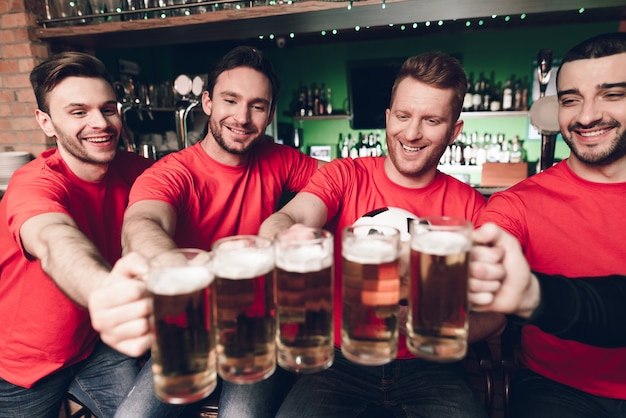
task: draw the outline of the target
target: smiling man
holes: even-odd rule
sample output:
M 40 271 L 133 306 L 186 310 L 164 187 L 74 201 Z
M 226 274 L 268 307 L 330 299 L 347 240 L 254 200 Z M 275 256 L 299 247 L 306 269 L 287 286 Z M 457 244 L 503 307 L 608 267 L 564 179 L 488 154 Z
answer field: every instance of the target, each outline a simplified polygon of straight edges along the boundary
M 70 52 L 50 57 L 32 70 L 31 80 L 38 106 L 35 116 L 43 132 L 56 140 L 57 148 L 43 152 L 41 156 L 15 172 L 0 205 L 0 357 L 0 417 L 58 417 L 60 405 L 68 390 L 100 417 L 112 417 L 117 407 L 131 386 L 138 371 L 137 360 L 122 355 L 100 342 L 97 333 L 92 329 L 86 306 L 91 292 L 109 277 L 111 267 L 121 255 L 121 227 L 131 185 L 139 174 L 150 165 L 150 161 L 138 155 L 117 150 L 122 125 L 114 92 L 103 64 L 91 55 Z
M 565 54 L 557 78 L 557 91 L 559 102 L 558 118 L 561 132 L 571 151 L 569 158 L 503 192 L 494 194 L 480 217 L 479 223 L 494 222 L 517 238 L 532 270 L 545 274 L 569 277 L 594 277 L 626 274 L 626 221 L 623 214 L 626 203 L 626 33 L 613 33 L 598 36 L 580 43 Z M 511 391 L 511 414 L 515 417 L 624 417 L 626 408 L 626 349 L 598 348 L 550 335 L 534 325 L 525 325 L 522 332 L 522 364 L 527 367 L 515 374 Z
M 213 243 L 220 238 L 242 234 L 256 234 L 262 221 L 276 210 L 283 192 L 295 192 L 303 188 L 322 163 L 290 147 L 276 143 L 265 135 L 266 127 L 272 122 L 280 85 L 270 62 L 257 48 L 240 45 L 218 60 L 208 76 L 207 87 L 202 96 L 202 108 L 209 117 L 208 132 L 197 144 L 163 158 L 141 176 L 131 191 L 129 206 L 124 217 L 123 236 L 124 251 L 137 252 L 148 258 L 175 247 L 210 250 Z M 149 325 L 150 301 L 147 297 L 143 283 L 137 280 L 120 280 L 94 292 L 89 305 L 94 325 L 101 333 L 103 340 L 127 354 L 139 355 L 150 347 Z M 293 376 L 280 368 L 267 380 L 249 385 L 240 385 L 223 381 L 220 402 L 220 417 L 251 418 L 273 417 Z M 118 418 L 172 416 L 182 412 L 180 406 L 166 405 L 155 398 L 149 362 L 141 373 L 133 389 L 118 411 Z M 187 408 L 193 410 L 197 405 Z
M 342 307 L 341 230 L 372 210 L 390 206 L 402 208 L 418 216 L 445 215 L 474 220 L 486 200 L 471 187 L 437 170 L 438 161 L 446 148 L 462 130 L 463 122 L 459 118 L 467 84 L 465 72 L 457 60 L 443 53 L 433 52 L 408 58 L 399 71 L 392 88 L 390 108 L 386 112 L 386 142 L 389 156 L 335 160 L 320 169 L 313 177 L 305 189 L 299 193 L 283 208 L 263 223 L 259 234 L 269 237 L 292 226 L 326 227 L 335 234 L 335 362 L 329 369 L 315 374 L 301 375 L 278 412 L 278 417 L 344 417 L 351 416 L 376 417 L 388 415 L 414 417 L 485 417 L 486 413 L 469 384 L 459 363 L 439 364 L 416 358 L 407 350 L 404 334 L 400 339 L 397 360 L 382 366 L 363 366 L 348 361 L 340 352 Z M 504 323 L 503 316 L 474 315 L 470 321 L 471 340 L 479 340 L 500 330 Z

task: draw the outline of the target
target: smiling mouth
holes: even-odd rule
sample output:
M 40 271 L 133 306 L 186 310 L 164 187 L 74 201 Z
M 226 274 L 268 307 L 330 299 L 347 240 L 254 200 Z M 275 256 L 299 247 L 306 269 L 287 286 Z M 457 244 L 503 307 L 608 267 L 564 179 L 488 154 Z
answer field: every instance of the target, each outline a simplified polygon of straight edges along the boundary
M 108 142 L 111 140 L 111 136 L 105 136 L 107 137 L 89 138 L 88 138 L 84 140 L 90 143 L 103 143 Z
M 601 136 L 610 131 L 610 129 L 600 129 L 602 130 L 586 131 L 577 131 L 578 135 L 579 135 L 586 138 Z
M 246 135 L 250 133 L 246 130 L 244 130 L 228 126 L 227 128 L 233 133 L 237 135 Z
M 402 144 L 401 143 L 402 148 L 407 152 L 408 152 L 412 153 L 417 152 L 425 148 L 425 146 L 419 147 L 410 147 L 406 145 Z

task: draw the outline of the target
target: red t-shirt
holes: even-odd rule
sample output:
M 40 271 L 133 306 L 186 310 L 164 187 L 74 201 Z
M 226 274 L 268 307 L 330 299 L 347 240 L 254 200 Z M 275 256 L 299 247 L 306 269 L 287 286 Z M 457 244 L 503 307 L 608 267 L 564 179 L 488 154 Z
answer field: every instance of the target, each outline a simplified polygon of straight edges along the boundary
M 112 264 L 121 256 L 121 227 L 131 185 L 136 177 L 150 164 L 150 160 L 135 154 L 119 152 L 102 182 L 88 182 L 77 177 L 66 165 L 56 150 L 49 150 L 14 173 L 0 205 L 0 308 L 0 376 L 11 383 L 28 388 L 40 379 L 60 369 L 79 362 L 90 355 L 99 335 L 92 329 L 88 311 L 76 305 L 59 290 L 51 278 L 44 273 L 38 260 L 25 253 L 20 241 L 20 229 L 25 221 L 37 215 L 53 212 L 63 213 L 72 217 L 82 232 L 91 239 L 106 260 Z
M 626 183 L 593 183 L 578 177 L 564 161 L 551 168 L 491 197 L 486 208 L 479 216 L 479 225 L 491 221 L 501 226 L 518 238 L 531 268 L 542 273 L 572 277 L 626 274 L 626 219 L 622 215 L 626 206 Z M 523 363 L 537 373 L 558 382 L 598 396 L 626 399 L 626 348 L 614 349 L 599 348 L 568 340 L 563 340 L 542 331 L 534 326 L 524 326 L 522 336 Z
M 404 209 L 418 216 L 439 216 L 444 215 L 474 220 L 475 216 L 485 203 L 485 198 L 471 187 L 445 174 L 438 172 L 432 182 L 424 188 L 407 188 L 396 184 L 389 179 L 384 170 L 385 157 L 368 157 L 353 159 L 337 159 L 321 168 L 302 191 L 312 193 L 321 199 L 327 207 L 329 221 L 327 227 L 335 235 L 335 298 L 334 302 L 335 342 L 337 346 L 341 345 L 342 290 L 341 232 L 345 227 L 351 225 L 361 216 L 373 210 L 389 206 Z M 405 337 L 401 335 L 399 341 L 398 358 L 410 358 L 414 357 L 406 347 Z
M 246 164 L 234 167 L 222 164 L 209 157 L 199 143 L 160 160 L 140 177 L 132 188 L 129 205 L 145 200 L 158 200 L 170 204 L 177 213 L 175 239 L 177 246 L 209 250 L 214 241 L 223 237 L 245 234 L 257 234 L 261 223 L 276 210 L 283 191 L 298 191 L 304 187 L 309 179 L 317 170 L 318 161 L 292 148 L 267 141 L 256 144 Z

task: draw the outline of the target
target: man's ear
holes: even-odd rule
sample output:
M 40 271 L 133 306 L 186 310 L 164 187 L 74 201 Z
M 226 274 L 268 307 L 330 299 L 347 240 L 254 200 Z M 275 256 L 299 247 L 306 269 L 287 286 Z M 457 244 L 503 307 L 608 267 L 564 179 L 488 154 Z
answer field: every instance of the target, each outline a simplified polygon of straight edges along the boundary
M 51 118 L 48 113 L 44 112 L 39 109 L 35 109 L 35 116 L 38 123 L 43 132 L 49 137 L 56 137 L 56 132 L 53 125 Z
M 205 90 L 202 95 L 201 100 L 202 108 L 204 112 L 207 116 L 211 116 L 212 108 L 212 101 L 210 96 L 208 90 Z

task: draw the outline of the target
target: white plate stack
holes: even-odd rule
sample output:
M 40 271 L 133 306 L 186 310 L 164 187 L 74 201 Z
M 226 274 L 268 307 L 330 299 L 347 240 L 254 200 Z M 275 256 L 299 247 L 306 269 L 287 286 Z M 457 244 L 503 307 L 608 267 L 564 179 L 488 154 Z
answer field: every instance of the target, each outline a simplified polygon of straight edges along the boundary
M 30 155 L 28 152 L 18 151 L 10 151 L 8 152 L 0 152 L 0 189 L 6 189 L 8 182 L 15 170 L 22 166 L 30 161 Z

